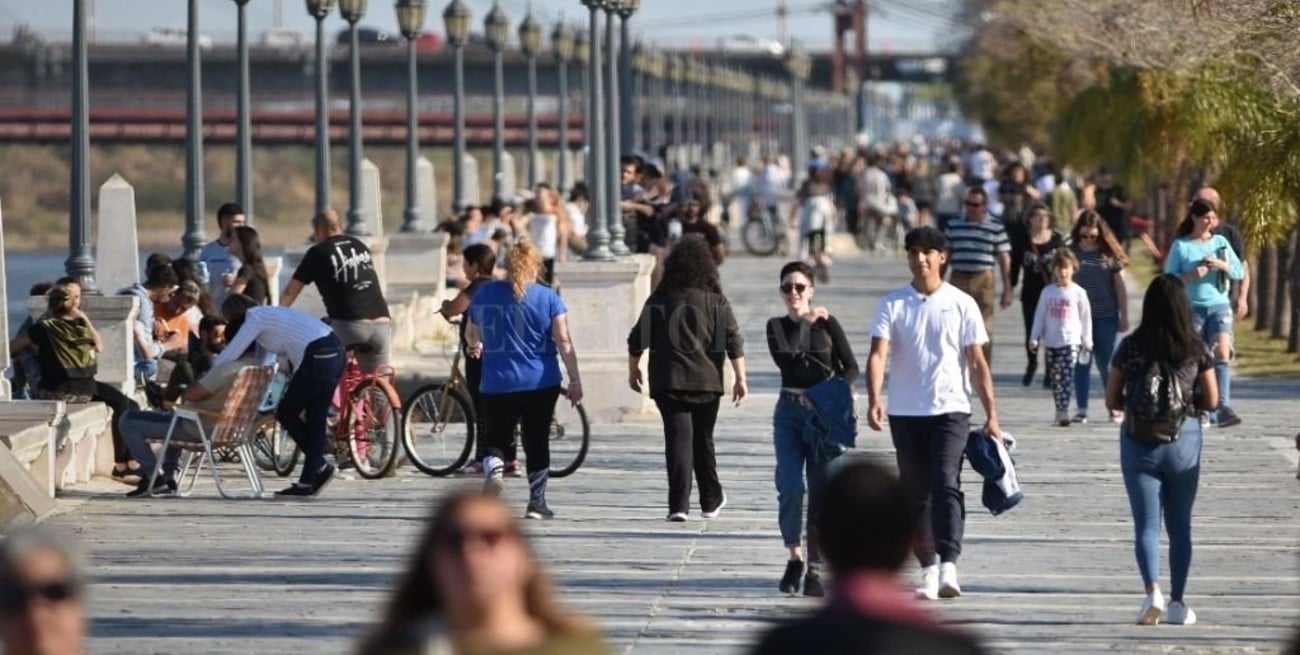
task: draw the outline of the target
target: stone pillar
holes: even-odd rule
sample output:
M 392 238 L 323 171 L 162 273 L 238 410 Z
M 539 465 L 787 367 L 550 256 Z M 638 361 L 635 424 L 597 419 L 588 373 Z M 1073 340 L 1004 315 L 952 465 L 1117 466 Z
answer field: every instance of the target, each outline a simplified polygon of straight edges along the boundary
M 518 193 L 518 177 L 515 157 L 508 151 L 503 153 L 502 162 L 502 170 L 496 173 L 502 176 L 501 192 L 504 199 L 509 199 L 515 197 Z
M 111 294 L 141 280 L 140 257 L 137 239 L 137 223 L 133 187 L 119 174 L 115 174 L 100 187 L 98 199 L 98 217 L 96 254 L 98 283 L 102 293 Z
M 585 395 L 584 404 L 592 422 L 608 423 L 638 416 L 649 409 L 648 385 L 640 396 L 627 387 L 627 337 L 650 293 L 650 275 L 655 261 L 648 255 L 633 255 L 626 258 L 607 262 L 572 261 L 556 264 L 556 276 L 562 286 L 563 299 L 568 311 L 568 321 L 578 355 Z
M 437 187 L 434 164 L 426 157 L 421 156 L 416 161 L 416 198 L 418 218 L 425 229 L 433 229 L 439 222 Z
M 0 401 L 7 401 L 12 399 L 12 392 L 9 379 L 3 376 L 3 371 L 7 370 L 11 364 L 9 349 L 5 346 L 0 353 Z M 5 261 L 5 251 L 3 233 L 3 207 L 0 203 L 0 298 L 8 299 L 7 291 Z M 8 312 L 0 312 L 0 334 L 4 335 L 5 340 L 9 338 L 10 333 L 8 323 Z
M 128 395 L 134 394 L 134 365 L 135 361 L 134 326 L 139 309 L 137 296 L 131 295 L 113 295 L 95 296 L 87 295 L 82 297 L 81 308 L 100 334 L 103 342 L 104 350 L 99 354 L 96 379 L 118 388 Z M 47 310 L 47 301 L 43 296 L 28 298 L 26 306 L 31 316 L 38 317 Z
M 282 289 L 280 285 L 280 274 L 283 269 L 285 262 L 285 258 L 281 256 L 275 256 L 273 257 L 265 257 L 264 260 L 270 282 L 270 286 L 269 293 L 271 305 L 278 306 Z
M 322 317 L 326 316 L 325 307 L 315 284 L 304 286 L 294 301 L 292 307 L 305 312 L 314 316 Z M 313 244 L 308 244 L 304 247 L 302 246 L 295 248 L 286 249 L 283 259 L 285 264 L 290 267 L 290 270 L 295 270 L 302 260 L 307 250 Z
M 478 164 L 476 159 L 473 155 L 466 153 L 461 161 L 463 179 L 465 184 L 466 196 L 465 201 L 470 205 L 478 206 L 482 204 L 481 195 L 480 182 L 478 172 Z
M 380 173 L 379 169 L 369 158 L 362 160 L 361 169 L 361 208 L 364 215 L 368 218 L 372 235 L 377 238 L 382 238 L 386 232 L 383 224 Z
M 539 182 L 543 182 L 547 180 L 546 172 L 547 172 L 545 155 L 540 149 L 530 156 L 528 173 Z
M 413 352 L 417 343 L 434 338 L 438 329 L 446 327 L 440 320 L 433 317 L 446 293 L 446 247 L 448 236 L 445 232 L 424 232 L 420 233 L 397 233 L 388 239 L 385 263 L 389 273 L 384 291 L 393 317 L 393 346 L 395 351 Z
M 575 168 L 576 160 L 573 152 L 566 149 L 556 150 L 554 157 L 554 170 L 557 171 L 557 176 L 554 181 L 558 189 L 566 192 L 571 189 L 575 180 L 586 177 L 581 168 Z M 558 178 L 558 172 L 564 170 L 564 179 Z M 565 160 L 565 167 L 560 165 L 561 159 Z

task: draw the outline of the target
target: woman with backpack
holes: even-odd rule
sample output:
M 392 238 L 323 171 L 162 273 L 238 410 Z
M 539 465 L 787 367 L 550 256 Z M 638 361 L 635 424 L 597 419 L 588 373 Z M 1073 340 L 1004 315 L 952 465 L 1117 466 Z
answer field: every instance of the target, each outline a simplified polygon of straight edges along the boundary
M 1197 615 L 1182 601 L 1191 560 L 1191 515 L 1199 480 L 1202 431 L 1195 409 L 1213 409 L 1219 401 L 1213 362 L 1192 321 L 1192 311 L 1185 284 L 1175 275 L 1161 275 L 1152 281 L 1144 298 L 1141 324 L 1119 346 L 1114 355 L 1106 393 L 1107 408 L 1125 411 L 1120 431 L 1120 456 L 1121 468 L 1135 526 L 1135 551 L 1146 592 L 1136 623 L 1153 626 L 1162 620 L 1174 624 L 1194 624 Z M 1171 583 L 1168 607 L 1158 584 L 1160 523 L 1162 515 L 1168 532 Z

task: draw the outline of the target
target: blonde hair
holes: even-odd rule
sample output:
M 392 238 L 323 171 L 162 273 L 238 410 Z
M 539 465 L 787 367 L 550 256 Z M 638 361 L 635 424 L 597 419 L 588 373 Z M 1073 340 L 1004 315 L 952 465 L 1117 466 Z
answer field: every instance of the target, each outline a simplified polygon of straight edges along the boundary
M 507 278 L 512 288 L 515 299 L 522 301 L 525 296 L 528 285 L 536 281 L 542 262 L 541 254 L 537 247 L 529 241 L 523 240 L 510 249 L 506 257 L 506 264 Z

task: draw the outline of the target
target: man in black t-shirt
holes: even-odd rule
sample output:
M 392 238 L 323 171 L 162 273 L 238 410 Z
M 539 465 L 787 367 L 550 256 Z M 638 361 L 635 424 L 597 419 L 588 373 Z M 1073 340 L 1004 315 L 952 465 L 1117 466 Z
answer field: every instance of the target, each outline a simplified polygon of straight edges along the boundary
M 1095 209 L 1107 223 L 1117 238 L 1124 243 L 1126 249 L 1130 236 L 1128 221 L 1128 214 L 1130 207 L 1130 202 L 1126 191 L 1115 181 L 1113 173 L 1105 168 L 1101 168 L 1099 172 L 1095 192 Z
M 391 321 L 388 306 L 368 247 L 360 240 L 343 234 L 338 214 L 327 208 L 312 219 L 315 245 L 307 251 L 281 295 L 280 305 L 290 307 L 305 285 L 316 284 L 335 333 L 346 347 L 363 346 L 357 357 L 363 372 L 369 373 L 388 363 L 391 339 Z

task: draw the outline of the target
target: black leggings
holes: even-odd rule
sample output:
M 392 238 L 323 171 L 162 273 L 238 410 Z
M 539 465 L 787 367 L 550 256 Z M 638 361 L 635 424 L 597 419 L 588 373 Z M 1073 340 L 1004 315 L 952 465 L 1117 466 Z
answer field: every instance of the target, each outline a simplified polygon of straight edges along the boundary
M 1030 293 L 1022 293 L 1021 299 L 1022 315 L 1025 336 L 1026 354 L 1029 362 L 1036 366 L 1038 359 L 1037 353 L 1028 352 L 1028 347 L 1035 315 L 1042 289 L 1040 288 L 1038 292 Z
M 550 459 L 549 444 L 551 423 L 554 416 L 555 405 L 560 393 L 560 386 L 554 386 L 542 389 L 498 394 L 480 393 L 482 422 L 485 429 L 481 437 L 484 456 L 494 456 L 508 462 L 507 456 L 513 449 L 514 430 L 517 424 L 522 426 L 522 440 L 525 453 L 527 472 L 531 475 L 536 472 L 549 469 Z
M 717 472 L 713 433 L 721 399 L 703 403 L 682 402 L 659 397 L 656 402 L 661 414 L 665 433 L 665 452 L 668 480 L 668 505 L 670 513 L 689 512 L 693 473 L 699 487 L 699 498 L 702 511 L 712 511 L 722 503 L 723 492 Z

